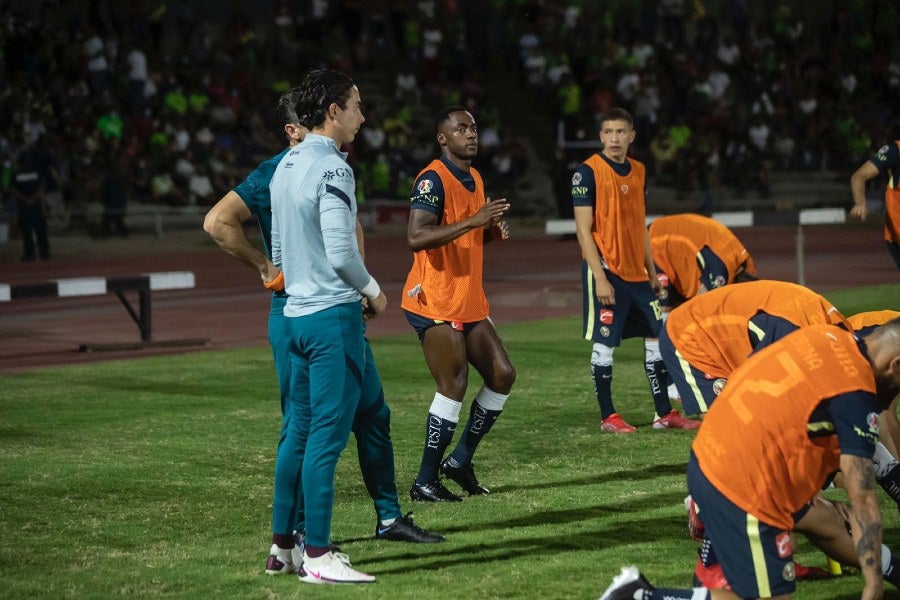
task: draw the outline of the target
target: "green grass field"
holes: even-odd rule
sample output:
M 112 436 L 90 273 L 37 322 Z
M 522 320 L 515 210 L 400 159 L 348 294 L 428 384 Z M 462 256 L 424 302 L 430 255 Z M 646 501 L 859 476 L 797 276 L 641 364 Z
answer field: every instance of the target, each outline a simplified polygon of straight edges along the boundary
M 614 392 L 618 408 L 640 431 L 634 436 L 601 435 L 588 367 L 589 344 L 579 338 L 580 319 L 568 318 L 499 327 L 519 375 L 506 411 L 475 456 L 480 478 L 494 493 L 452 505 L 412 504 L 406 495 L 419 461 L 426 412 L 434 389 L 413 334 L 372 342 L 392 410 L 398 486 L 404 510 L 413 510 L 419 524 L 449 536 L 446 544 L 421 546 L 374 541 L 374 512 L 359 476 L 352 440 L 339 465 L 333 536 L 358 567 L 379 577 L 376 585 L 343 587 L 305 585 L 293 577 L 267 577 L 263 570 L 270 542 L 270 513 L 274 450 L 281 418 L 269 348 L 211 352 L 52 369 L 0 377 L 0 598 L 43 598 L 309 598 L 596 598 L 622 564 L 635 563 L 657 584 L 689 586 L 698 546 L 688 537 L 682 500 L 686 492 L 684 472 L 692 432 L 651 430 L 652 405 L 643 371 L 641 342 L 632 339 L 616 353 Z M 827 295 L 845 314 L 897 306 L 900 285 L 840 291 Z M 821 599 L 857 598 L 863 582 L 857 574 L 831 580 L 800 583 L 796 598 Z M 887 543 L 899 549 L 898 512 L 882 493 Z M 799 561 L 824 567 L 824 556 L 803 541 Z M 480 383 L 471 381 L 469 398 Z M 892 587 L 887 596 L 900 597 Z

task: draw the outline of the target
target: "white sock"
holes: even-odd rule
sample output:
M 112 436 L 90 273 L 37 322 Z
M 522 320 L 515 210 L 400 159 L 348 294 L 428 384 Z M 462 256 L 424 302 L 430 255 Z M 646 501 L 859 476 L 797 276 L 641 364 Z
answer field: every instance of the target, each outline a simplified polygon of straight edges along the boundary
M 667 387 L 667 391 L 668 397 L 670 401 L 680 401 L 680 396 L 678 391 L 674 383 L 672 383 Z
M 873 462 L 876 478 L 880 478 L 885 476 L 896 466 L 898 462 L 882 443 L 876 442 L 875 451 L 873 457 Z

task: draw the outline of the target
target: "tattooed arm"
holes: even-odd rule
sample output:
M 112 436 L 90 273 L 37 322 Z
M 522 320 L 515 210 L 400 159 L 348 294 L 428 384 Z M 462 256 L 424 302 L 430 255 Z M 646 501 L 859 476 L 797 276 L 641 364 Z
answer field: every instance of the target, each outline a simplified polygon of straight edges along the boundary
M 875 491 L 874 469 L 871 459 L 852 455 L 841 455 L 840 462 L 851 507 L 852 535 L 859 559 L 860 568 L 865 579 L 865 587 L 861 598 L 882 598 L 884 591 L 884 586 L 881 568 L 882 527 L 880 510 Z

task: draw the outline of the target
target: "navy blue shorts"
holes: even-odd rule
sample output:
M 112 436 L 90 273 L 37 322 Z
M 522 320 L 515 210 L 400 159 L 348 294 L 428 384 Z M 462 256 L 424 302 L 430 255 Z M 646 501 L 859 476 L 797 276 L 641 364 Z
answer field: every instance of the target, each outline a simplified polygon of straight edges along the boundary
M 661 285 L 663 290 L 659 298 L 659 305 L 666 308 L 672 309 L 686 302 L 686 298 L 680 293 L 671 281 L 668 274 L 661 268 L 657 265 L 654 265 L 657 277 Z
M 723 260 L 707 246 L 703 246 L 697 253 L 697 259 L 698 265 L 701 271 L 700 282 L 708 291 L 722 287 L 729 282 L 729 274 L 728 269 Z
M 699 517 L 705 525 L 705 536 L 710 540 L 732 590 L 743 598 L 756 598 L 791 594 L 795 589 L 795 569 L 789 532 L 760 521 L 731 502 L 713 486 L 701 471 L 696 456 L 691 452 L 688 468 L 688 489 L 697 507 Z M 805 508 L 793 515 L 795 523 L 806 512 Z
M 603 271 L 613 287 L 616 301 L 615 305 L 600 305 L 595 292 L 595 281 L 586 261 L 582 261 L 583 307 L 583 330 L 585 339 L 611 347 L 618 347 L 622 340 L 635 337 L 648 338 L 657 338 L 662 325 L 659 303 L 648 281 L 636 282 L 625 281 L 608 270 Z
M 478 321 L 465 323 L 453 321 L 434 320 L 411 312 L 404 309 L 403 311 L 407 320 L 415 330 L 421 342 L 423 342 L 426 331 L 432 327 L 439 325 L 445 324 L 449 326 L 453 329 L 467 335 L 482 321 Z
M 680 397 L 684 414 L 691 415 L 706 413 L 711 405 L 724 388 L 728 379 L 717 377 L 707 377 L 705 373 L 691 365 L 678 351 L 673 344 L 665 326 L 660 331 L 659 342 L 660 353 L 669 373 L 671 380 L 675 385 Z

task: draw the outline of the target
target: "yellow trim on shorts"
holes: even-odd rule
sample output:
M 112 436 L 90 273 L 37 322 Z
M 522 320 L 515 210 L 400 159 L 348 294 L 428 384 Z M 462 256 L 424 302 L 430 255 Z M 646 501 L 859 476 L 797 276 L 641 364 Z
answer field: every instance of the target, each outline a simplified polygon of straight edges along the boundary
M 826 421 L 824 422 L 816 422 L 807 424 L 807 432 L 820 432 L 822 431 L 831 432 L 835 431 L 834 423 Z
M 758 342 L 762 342 L 765 337 L 765 332 L 758 326 L 751 321 L 748 324 L 748 328 L 757 338 Z
M 759 520 L 748 512 L 747 517 L 747 532 L 757 586 L 758 597 L 767 598 L 772 596 L 771 591 L 764 553 L 760 537 Z
M 593 277 L 593 273 L 589 265 L 586 266 L 586 280 L 585 282 L 588 306 L 588 313 L 585 325 L 584 338 L 590 341 L 592 340 L 592 335 L 595 324 L 596 303 L 597 301 L 595 291 L 595 281 Z
M 675 353 L 682 371 L 685 376 L 688 385 L 694 395 L 702 414 L 708 412 L 709 408 L 706 403 L 702 393 L 698 386 L 690 365 L 683 357 L 676 348 Z

